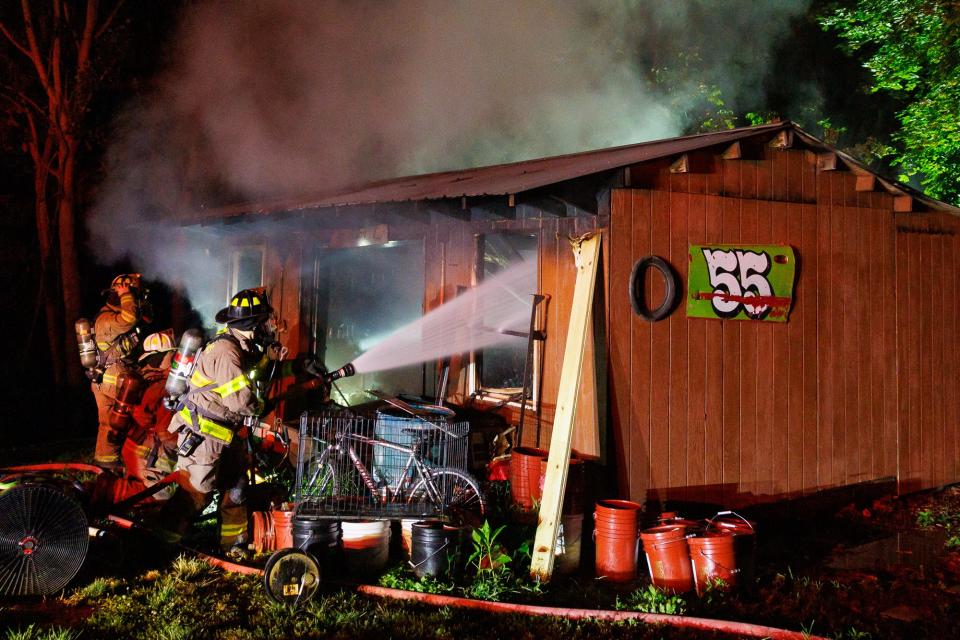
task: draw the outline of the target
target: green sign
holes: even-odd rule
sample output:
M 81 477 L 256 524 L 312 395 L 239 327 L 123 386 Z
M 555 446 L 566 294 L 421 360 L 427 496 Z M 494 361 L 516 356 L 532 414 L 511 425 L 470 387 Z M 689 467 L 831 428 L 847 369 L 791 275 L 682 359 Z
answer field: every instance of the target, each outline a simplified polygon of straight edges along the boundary
M 687 316 L 691 317 L 786 322 L 791 307 L 796 263 L 793 248 L 786 245 L 761 245 L 753 246 L 712 244 L 690 246 L 689 258 L 690 262 L 687 298 Z

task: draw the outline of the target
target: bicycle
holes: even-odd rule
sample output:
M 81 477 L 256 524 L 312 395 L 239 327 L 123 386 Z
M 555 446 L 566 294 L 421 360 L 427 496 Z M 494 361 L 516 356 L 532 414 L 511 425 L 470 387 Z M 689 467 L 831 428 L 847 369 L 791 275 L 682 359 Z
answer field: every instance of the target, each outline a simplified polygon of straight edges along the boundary
M 409 442 L 399 442 L 375 435 L 381 421 L 343 413 L 320 414 L 302 418 L 296 497 L 298 514 L 318 516 L 399 517 L 423 517 L 446 516 L 471 522 L 481 521 L 486 505 L 478 483 L 465 469 L 467 425 L 463 423 L 452 424 L 420 418 L 406 420 L 398 433 Z

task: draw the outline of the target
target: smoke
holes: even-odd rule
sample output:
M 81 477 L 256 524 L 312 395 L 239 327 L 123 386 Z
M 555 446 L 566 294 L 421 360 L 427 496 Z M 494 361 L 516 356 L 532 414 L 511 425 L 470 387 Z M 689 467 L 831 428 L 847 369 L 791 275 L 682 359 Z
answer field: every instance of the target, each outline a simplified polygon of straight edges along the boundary
M 209 295 L 210 276 L 226 269 L 225 258 L 210 250 L 216 243 L 205 237 L 171 243 L 168 214 L 199 204 L 304 195 L 379 178 L 526 159 L 675 136 L 689 123 L 688 110 L 704 100 L 704 87 L 719 87 L 728 107 L 755 104 L 768 69 L 770 45 L 788 29 L 790 19 L 805 11 L 809 0 L 758 3 L 739 0 L 576 0 L 399 0 L 391 2 L 264 0 L 249 2 L 221 0 L 194 4 L 183 16 L 170 65 L 151 94 L 134 103 L 117 124 L 108 173 L 90 222 L 95 251 L 105 262 L 128 256 L 146 275 L 186 285 L 193 301 Z

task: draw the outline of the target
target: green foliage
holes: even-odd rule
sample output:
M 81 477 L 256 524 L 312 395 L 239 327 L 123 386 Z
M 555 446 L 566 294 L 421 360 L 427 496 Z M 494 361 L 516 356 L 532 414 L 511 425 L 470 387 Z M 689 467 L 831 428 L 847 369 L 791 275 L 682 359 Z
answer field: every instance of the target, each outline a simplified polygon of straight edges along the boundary
M 727 103 L 719 86 L 704 79 L 702 69 L 704 65 L 702 57 L 697 50 L 679 52 L 670 63 L 651 68 L 649 72 L 649 80 L 654 88 L 663 93 L 668 100 L 672 112 L 679 114 L 685 131 L 689 133 L 698 133 L 730 129 L 737 126 L 737 116 Z
M 936 520 L 931 510 L 922 510 L 918 511 L 916 520 L 918 527 L 930 527 L 936 525 Z
M 512 559 L 507 553 L 505 549 L 498 539 L 506 527 L 505 524 L 493 530 L 486 519 L 480 528 L 475 528 L 472 532 L 473 551 L 468 561 L 475 566 L 478 572 L 487 571 L 494 571 L 509 564 Z
M 380 585 L 385 587 L 417 592 L 439 594 L 449 594 L 456 590 L 456 585 L 451 581 L 441 580 L 429 575 L 419 579 L 404 563 L 396 566 L 382 576 L 379 581 Z
M 48 628 L 39 628 L 32 624 L 21 629 L 13 629 L 6 631 L 5 640 L 73 640 L 81 635 L 78 632 L 58 627 Z
M 848 54 L 861 56 L 874 79 L 870 91 L 891 93 L 904 101 L 905 106 L 897 115 L 901 128 L 893 137 L 897 146 L 893 160 L 902 166 L 902 180 L 917 178 L 929 195 L 960 204 L 960 4 L 949 0 L 858 0 L 851 6 L 839 7 L 820 19 L 822 27 L 839 33 Z
M 687 610 L 687 601 L 681 596 L 668 593 L 651 584 L 644 588 L 638 589 L 630 594 L 622 602 L 618 596 L 615 605 L 616 610 L 625 610 L 674 615 L 683 615 Z

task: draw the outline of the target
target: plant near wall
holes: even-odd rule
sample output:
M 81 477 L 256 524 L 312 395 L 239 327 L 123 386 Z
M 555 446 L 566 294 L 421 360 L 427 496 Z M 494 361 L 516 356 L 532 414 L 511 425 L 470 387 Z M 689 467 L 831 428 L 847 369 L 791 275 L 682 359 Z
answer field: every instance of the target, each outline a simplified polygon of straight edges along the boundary
M 644 588 L 638 589 L 627 596 L 622 601 L 618 595 L 614 606 L 618 610 L 641 611 L 639 612 L 675 615 L 683 615 L 687 610 L 687 601 L 681 596 L 668 593 L 651 584 Z

